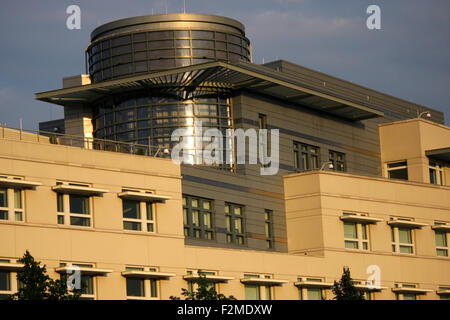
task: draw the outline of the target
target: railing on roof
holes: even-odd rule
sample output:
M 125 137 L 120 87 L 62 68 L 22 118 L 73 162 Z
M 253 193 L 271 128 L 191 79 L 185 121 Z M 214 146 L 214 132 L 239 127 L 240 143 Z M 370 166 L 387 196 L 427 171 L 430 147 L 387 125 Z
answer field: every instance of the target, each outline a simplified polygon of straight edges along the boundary
M 53 144 L 76 147 L 87 149 L 110 151 L 115 152 L 157 157 L 170 157 L 170 152 L 164 148 L 130 142 L 126 142 L 78 136 L 44 131 L 10 127 L 0 124 L 0 138 L 5 139 L 11 139 L 41 143 Z

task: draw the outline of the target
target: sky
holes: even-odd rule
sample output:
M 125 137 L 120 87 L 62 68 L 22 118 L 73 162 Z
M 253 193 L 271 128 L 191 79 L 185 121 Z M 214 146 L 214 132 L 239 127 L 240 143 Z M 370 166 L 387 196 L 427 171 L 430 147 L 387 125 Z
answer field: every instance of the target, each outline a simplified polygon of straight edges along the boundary
M 187 13 L 198 13 L 215 14 L 237 19 L 246 26 L 246 35 L 253 44 L 253 63 L 259 63 L 282 59 L 316 70 L 410 101 L 444 112 L 447 126 L 450 122 L 450 0 L 388 0 L 384 1 L 348 0 L 221 0 L 186 0 Z M 183 12 L 183 0 L 84 0 L 80 1 L 54 0 L 27 1 L 23 0 L 2 0 L 0 15 L 0 122 L 12 127 L 19 127 L 19 119 L 23 119 L 23 127 L 27 129 L 38 129 L 38 122 L 64 117 L 62 107 L 34 100 L 34 93 L 62 88 L 62 77 L 85 73 L 84 50 L 89 44 L 91 31 L 99 25 L 118 19 L 140 15 Z M 66 8 L 74 3 L 81 8 L 81 30 L 69 30 L 66 26 L 67 15 Z M 366 27 L 367 7 L 374 4 L 381 8 L 381 30 L 370 30 Z

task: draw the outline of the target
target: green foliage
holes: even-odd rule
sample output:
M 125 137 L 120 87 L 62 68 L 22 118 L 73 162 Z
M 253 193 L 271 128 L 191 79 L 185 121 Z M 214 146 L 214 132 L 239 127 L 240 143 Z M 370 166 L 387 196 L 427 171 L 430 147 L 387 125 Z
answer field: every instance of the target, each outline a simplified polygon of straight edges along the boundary
M 47 275 L 46 266 L 40 266 L 40 262 L 35 261 L 32 255 L 27 250 L 22 258 L 18 260 L 18 262 L 24 264 L 24 269 L 17 274 L 18 283 L 20 283 L 18 292 L 8 297 L 13 300 L 77 300 L 81 294 L 81 290 L 76 290 L 72 293 L 68 291 L 67 284 L 67 275 L 62 275 L 61 279 L 55 280 L 52 279 Z
M 201 273 L 201 270 L 198 271 L 199 278 L 191 281 L 197 285 L 196 290 L 190 291 L 188 289 L 182 288 L 182 292 L 181 294 L 185 300 L 236 300 L 236 298 L 232 295 L 228 297 L 222 294 L 218 294 L 214 286 L 211 286 L 211 283 L 207 280 L 205 275 Z M 170 299 L 173 300 L 180 300 L 180 297 L 171 296 Z
M 351 277 L 349 268 L 344 267 L 342 276 L 339 282 L 335 281 L 332 290 L 335 296 L 334 300 L 364 300 L 363 294 L 354 286 L 353 281 Z

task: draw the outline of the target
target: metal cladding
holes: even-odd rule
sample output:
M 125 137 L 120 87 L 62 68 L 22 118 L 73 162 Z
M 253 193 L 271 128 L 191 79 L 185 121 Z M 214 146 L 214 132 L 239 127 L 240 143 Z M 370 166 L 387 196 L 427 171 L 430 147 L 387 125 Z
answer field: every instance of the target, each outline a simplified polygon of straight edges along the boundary
M 219 16 L 199 14 L 165 14 L 163 15 L 150 15 L 119 20 L 105 24 L 95 29 L 91 35 L 91 43 L 87 50 L 89 71 L 93 83 L 161 70 L 215 61 L 237 62 L 251 60 L 250 43 L 245 36 L 245 27 L 236 20 Z

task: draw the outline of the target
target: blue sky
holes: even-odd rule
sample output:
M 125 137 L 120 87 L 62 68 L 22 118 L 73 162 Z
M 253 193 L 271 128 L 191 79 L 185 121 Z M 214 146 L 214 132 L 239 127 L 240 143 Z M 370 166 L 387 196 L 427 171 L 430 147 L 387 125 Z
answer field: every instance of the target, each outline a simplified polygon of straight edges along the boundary
M 445 112 L 447 126 L 450 118 L 450 6 L 449 0 L 391 0 L 387 1 L 343 0 L 226 0 L 186 0 L 188 12 L 216 14 L 234 18 L 242 22 L 246 27 L 247 36 L 253 44 L 254 63 L 267 62 L 278 59 L 283 59 L 351 81 L 358 84 Z M 89 44 L 90 32 L 99 25 L 117 19 L 154 13 L 183 12 L 183 0 L 132 0 L 124 1 L 102 0 L 79 1 L 51 0 L 46 1 L 2 0 L 0 16 L 1 43 L 0 52 L 0 122 L 17 128 L 21 117 L 25 128 L 37 129 L 38 122 L 63 117 L 62 108 L 34 100 L 34 93 L 61 88 L 62 77 L 84 73 L 84 50 Z M 366 8 L 371 4 L 380 5 L 382 30 L 374 31 L 366 29 Z M 66 25 L 66 7 L 75 3 L 81 7 L 81 30 L 67 30 Z

